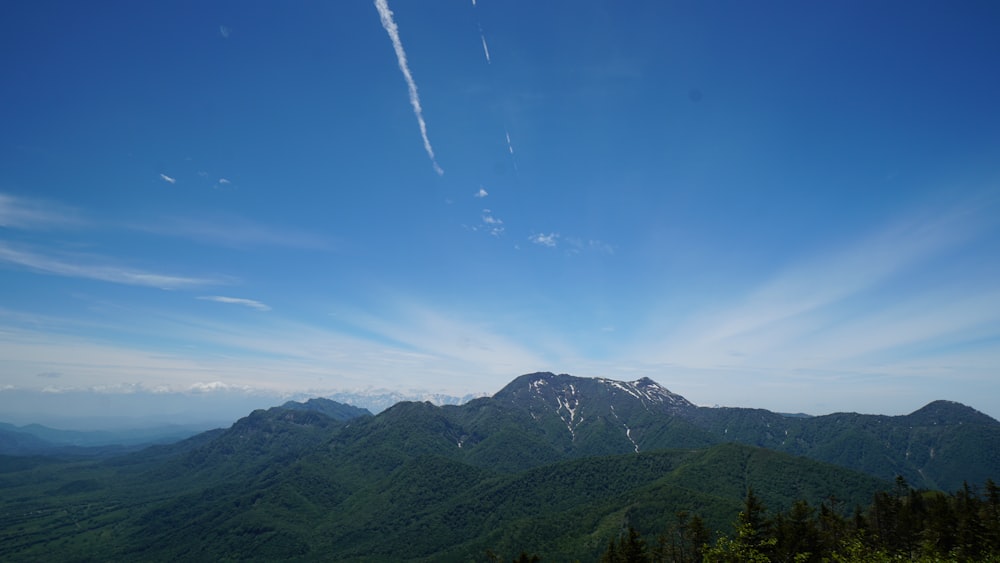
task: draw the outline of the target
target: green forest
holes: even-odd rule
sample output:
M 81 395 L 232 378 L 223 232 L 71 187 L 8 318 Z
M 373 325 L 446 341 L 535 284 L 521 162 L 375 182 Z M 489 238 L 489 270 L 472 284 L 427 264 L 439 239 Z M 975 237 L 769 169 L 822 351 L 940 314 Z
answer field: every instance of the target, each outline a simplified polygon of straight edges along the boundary
M 833 415 L 802 420 L 751 409 L 710 409 L 689 405 L 647 382 L 624 383 L 530 373 L 496 395 L 460 406 L 437 407 L 427 403 L 401 403 L 375 416 L 323 400 L 255 411 L 226 429 L 212 430 L 179 442 L 125 454 L 80 457 L 0 455 L 0 561 L 358 561 L 362 562 L 613 561 L 991 561 L 1000 555 L 1000 496 L 995 481 L 1000 423 L 959 404 L 937 402 L 906 416 Z M 563 407 L 569 397 L 576 401 L 571 419 Z
M 815 507 L 803 500 L 796 501 L 788 510 L 769 513 L 755 493 L 750 489 L 730 532 L 710 534 L 702 517 L 679 511 L 672 526 L 653 537 L 644 537 L 631 526 L 611 540 L 601 559 L 602 563 L 788 562 L 803 563 L 856 563 L 894 561 L 941 562 L 1000 562 L 1000 488 L 989 479 L 981 493 L 968 486 L 953 493 L 912 489 L 901 476 L 892 491 L 879 491 L 865 510 L 857 506 L 849 517 L 842 516 L 834 498 Z

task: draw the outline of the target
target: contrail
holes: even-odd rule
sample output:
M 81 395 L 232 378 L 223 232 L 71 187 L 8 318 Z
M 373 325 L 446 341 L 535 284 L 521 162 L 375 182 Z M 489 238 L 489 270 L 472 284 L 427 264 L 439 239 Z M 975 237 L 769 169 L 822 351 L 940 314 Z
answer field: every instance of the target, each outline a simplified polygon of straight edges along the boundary
M 487 62 L 488 62 L 489 65 L 491 62 L 490 55 L 486 41 L 484 36 L 481 36 L 483 48 Z
M 488 64 L 491 64 L 491 60 L 489 51 L 485 37 L 484 33 L 481 26 L 479 28 L 483 49 Z
M 514 154 L 514 148 L 511 141 L 509 133 L 506 129 L 504 130 L 507 143 L 507 146 L 515 173 L 518 172 L 517 160 Z
M 408 87 L 410 102 L 417 120 L 423 141 L 424 147 L 433 165 L 435 172 L 439 175 L 443 175 L 443 171 L 436 161 L 433 150 L 428 137 L 426 124 L 424 120 L 416 85 L 408 66 L 406 55 L 400 40 L 397 26 L 393 19 L 393 13 L 389 8 L 386 0 L 375 0 L 374 4 L 379 13 L 382 25 L 390 37 L 398 60 L 398 64 Z

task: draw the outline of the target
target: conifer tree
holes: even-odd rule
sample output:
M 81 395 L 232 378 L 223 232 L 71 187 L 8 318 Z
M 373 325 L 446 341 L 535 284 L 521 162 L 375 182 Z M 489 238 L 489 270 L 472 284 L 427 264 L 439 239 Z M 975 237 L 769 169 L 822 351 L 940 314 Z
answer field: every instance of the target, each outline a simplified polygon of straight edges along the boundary
M 986 543 L 989 550 L 994 553 L 1000 553 L 1000 488 L 992 479 L 988 479 L 985 483 L 985 505 L 983 509 L 983 522 L 986 534 Z

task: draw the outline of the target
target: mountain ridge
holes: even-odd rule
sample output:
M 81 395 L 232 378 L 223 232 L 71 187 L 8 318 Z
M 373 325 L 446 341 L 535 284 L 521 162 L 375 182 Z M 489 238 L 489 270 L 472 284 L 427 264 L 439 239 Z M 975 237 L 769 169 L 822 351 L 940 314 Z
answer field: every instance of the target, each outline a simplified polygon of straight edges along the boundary
M 585 409 L 571 397 L 577 390 L 603 386 L 603 394 L 615 397 L 604 414 L 605 421 L 620 422 L 622 432 L 606 434 L 605 440 L 621 445 L 625 437 L 635 449 L 685 446 L 689 444 L 735 442 L 777 450 L 855 469 L 886 479 L 901 475 L 915 485 L 936 489 L 956 489 L 965 481 L 978 482 L 1000 475 L 1000 455 L 990 453 L 1000 449 L 1000 422 L 970 407 L 954 401 L 936 400 L 908 414 L 892 416 L 843 413 L 806 417 L 791 417 L 764 409 L 737 407 L 700 407 L 647 378 L 626 382 L 603 378 L 588 378 L 540 372 L 518 377 L 496 394 L 504 397 L 518 389 L 523 397 L 528 394 L 527 388 L 545 380 L 546 392 L 562 388 L 563 395 L 545 401 L 527 397 L 524 402 L 537 409 L 547 405 L 573 434 L 587 424 Z M 658 402 L 636 392 L 635 386 L 642 386 L 669 400 Z M 953 459 L 940 455 L 943 450 L 956 454 Z M 965 464 L 963 460 L 978 459 L 976 464 Z M 623 408 L 622 399 L 632 404 Z
M 266 411 L 268 417 L 289 416 L 288 421 L 325 426 L 307 416 L 286 414 L 293 411 L 311 412 L 349 423 L 329 440 L 338 447 L 357 448 L 359 443 L 371 443 L 372 451 L 380 451 L 380 443 L 415 442 L 429 452 L 473 465 L 514 472 L 564 459 L 642 452 L 666 448 L 701 448 L 721 443 L 733 442 L 776 450 L 854 469 L 888 480 L 900 475 L 915 485 L 935 489 L 956 489 L 963 481 L 978 482 L 1000 475 L 1000 443 L 1000 422 L 968 406 L 952 401 L 936 400 L 908 414 L 895 416 L 846 413 L 800 417 L 755 408 L 698 406 L 647 377 L 626 382 L 604 377 L 579 377 L 563 373 L 539 372 L 519 375 L 492 395 L 456 405 L 401 401 L 374 416 L 370 411 L 323 398 L 287 402 Z M 66 453 L 65 448 L 45 450 L 45 444 L 20 433 L 0 440 L 0 454 Z M 232 425 L 230 431 L 264 419 L 257 411 Z M 103 450 L 105 456 L 125 451 Z M 384 451 L 387 460 L 398 454 Z
M 229 427 L 105 461 L 75 464 L 34 458 L 0 459 L 0 515 L 18 515 L 8 523 L 0 519 L 0 558 L 73 557 L 158 560 L 200 557 L 265 560 L 274 558 L 468 561 L 489 550 L 536 550 L 543 555 L 593 560 L 627 524 L 647 534 L 667 528 L 671 516 L 682 510 L 702 514 L 713 529 L 725 529 L 734 518 L 747 491 L 753 489 L 770 509 L 783 510 L 800 498 L 816 507 L 835 496 L 844 515 L 902 474 L 912 484 L 944 489 L 963 481 L 984 482 L 969 470 L 975 466 L 991 478 L 1000 473 L 994 444 L 1000 423 L 960 404 L 941 402 L 899 417 L 845 413 L 800 419 L 760 409 L 698 407 L 648 378 L 628 382 L 541 372 L 517 377 L 494 395 L 458 405 L 437 406 L 429 402 L 400 402 L 376 415 L 324 399 L 255 410 Z M 66 513 L 65 506 L 87 507 L 85 513 Z M 32 535 L 20 531 L 27 521 Z
M 731 442 L 766 448 L 858 470 L 888 481 L 900 475 L 916 486 L 948 490 L 960 487 L 963 481 L 979 482 L 1000 474 L 1000 456 L 990 452 L 1000 449 L 1000 423 L 972 408 L 952 401 L 935 401 L 907 415 L 892 416 L 845 413 L 795 418 L 763 409 L 732 407 L 699 407 L 647 377 L 631 381 L 538 372 L 518 376 L 491 396 L 456 405 L 437 406 L 427 402 L 400 402 L 372 418 L 359 421 L 332 442 L 350 448 L 354 438 L 371 444 L 374 452 L 380 443 L 419 443 L 429 452 L 474 465 L 512 473 L 564 459 L 643 452 L 667 448 L 700 448 Z

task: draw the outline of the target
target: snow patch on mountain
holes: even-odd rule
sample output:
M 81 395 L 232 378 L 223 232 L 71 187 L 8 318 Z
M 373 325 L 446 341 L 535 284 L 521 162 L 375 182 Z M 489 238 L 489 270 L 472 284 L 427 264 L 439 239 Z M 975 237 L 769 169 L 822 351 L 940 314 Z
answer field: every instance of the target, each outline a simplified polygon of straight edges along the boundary
M 604 384 L 624 392 L 640 400 L 648 410 L 647 402 L 654 404 L 664 404 L 677 407 L 693 407 L 696 406 L 681 396 L 671 392 L 654 381 L 648 378 L 643 378 L 629 382 L 624 382 L 610 379 L 598 378 Z
M 575 441 L 575 428 L 584 421 L 582 416 L 577 420 L 576 418 L 580 405 L 577 397 L 575 388 L 570 384 L 570 392 L 568 398 L 561 395 L 556 396 L 557 402 L 559 406 L 556 411 L 567 427 L 571 434 L 573 440 Z M 561 413 L 564 409 L 568 415 L 568 418 Z
M 639 453 L 639 447 L 637 443 L 631 436 L 631 430 L 626 423 L 621 420 L 616 411 L 614 405 L 610 405 L 611 414 L 621 423 L 625 429 L 626 437 L 632 444 L 636 453 Z

